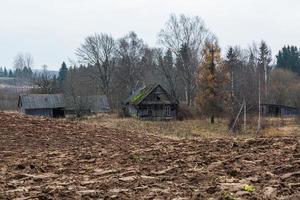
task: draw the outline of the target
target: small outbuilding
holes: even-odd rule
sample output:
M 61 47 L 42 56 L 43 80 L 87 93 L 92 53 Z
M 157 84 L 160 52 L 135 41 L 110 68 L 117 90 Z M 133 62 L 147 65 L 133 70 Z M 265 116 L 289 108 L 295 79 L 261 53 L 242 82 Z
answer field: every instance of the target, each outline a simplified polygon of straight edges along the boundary
M 284 116 L 299 115 L 299 109 L 296 107 L 289 106 L 276 104 L 261 104 L 261 113 L 265 116 Z
M 58 117 L 64 117 L 64 110 L 65 106 L 64 97 L 62 94 L 30 94 L 26 95 L 23 95 L 19 96 L 18 105 L 20 112 L 28 115 L 45 116 L 57 118 Z
M 78 96 L 75 98 L 70 96 L 65 98 L 66 109 L 65 107 L 65 109 L 67 114 L 75 114 L 77 110 L 78 111 L 79 111 L 86 114 L 107 113 L 111 111 L 110 105 L 109 105 L 108 101 L 107 96 L 103 95 L 93 95 L 89 96 Z
M 152 84 L 139 89 L 130 96 L 124 103 L 124 111 L 127 116 L 135 117 L 137 118 L 151 120 L 167 120 L 176 119 L 178 110 L 178 101 L 169 94 L 161 85 L 157 84 Z
M 83 97 L 79 96 L 75 98 L 69 96 L 65 96 L 62 94 L 28 94 L 19 96 L 18 104 L 19 112 L 29 115 L 44 116 L 56 118 L 60 117 L 64 117 L 65 115 L 72 114 L 76 113 L 79 109 L 82 114 L 88 114 L 105 113 L 110 111 L 110 108 L 107 97 L 104 95 L 97 95 L 87 96 Z

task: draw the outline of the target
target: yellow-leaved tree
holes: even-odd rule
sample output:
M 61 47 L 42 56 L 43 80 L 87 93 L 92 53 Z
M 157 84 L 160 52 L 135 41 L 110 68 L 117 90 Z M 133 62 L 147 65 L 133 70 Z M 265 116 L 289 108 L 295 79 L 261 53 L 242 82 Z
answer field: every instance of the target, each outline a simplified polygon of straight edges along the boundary
M 210 122 L 213 123 L 215 122 L 215 117 L 224 111 L 226 106 L 226 101 L 228 97 L 226 88 L 226 84 L 228 80 L 228 71 L 222 61 L 221 56 L 221 51 L 217 41 L 214 37 L 211 39 L 206 41 L 205 46 L 202 53 L 203 57 L 201 64 L 200 62 L 198 82 L 199 90 L 197 96 L 197 102 L 199 106 L 201 113 L 205 115 L 210 117 Z

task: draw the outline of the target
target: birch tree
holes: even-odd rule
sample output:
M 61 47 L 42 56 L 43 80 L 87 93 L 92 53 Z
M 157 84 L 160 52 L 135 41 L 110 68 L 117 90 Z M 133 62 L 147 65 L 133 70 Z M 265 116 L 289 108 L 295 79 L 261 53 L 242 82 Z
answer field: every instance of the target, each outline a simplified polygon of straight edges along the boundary
M 263 79 L 259 81 L 261 81 L 264 95 L 264 99 L 265 101 L 268 95 L 268 77 L 270 72 L 272 68 L 270 64 L 272 60 L 272 55 L 271 50 L 267 45 L 265 41 L 261 41 L 259 48 L 259 52 L 258 65 L 260 73 L 261 79 Z
M 162 30 L 160 31 L 159 36 L 159 42 L 166 48 L 171 50 L 176 56 L 178 60 L 181 64 L 179 68 L 180 73 L 185 85 L 186 99 L 188 105 L 192 105 L 192 100 L 195 95 L 196 89 L 197 70 L 201 59 L 201 52 L 205 41 L 209 34 L 209 32 L 201 18 L 197 16 L 191 17 L 184 15 L 177 16 L 172 14 Z M 184 58 L 183 56 L 187 55 L 187 51 L 189 55 Z

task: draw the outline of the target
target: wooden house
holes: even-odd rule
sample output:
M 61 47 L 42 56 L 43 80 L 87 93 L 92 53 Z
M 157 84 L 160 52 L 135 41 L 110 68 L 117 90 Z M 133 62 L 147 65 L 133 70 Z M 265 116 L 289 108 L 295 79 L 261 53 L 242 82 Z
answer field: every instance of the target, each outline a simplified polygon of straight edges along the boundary
M 18 105 L 20 112 L 25 114 L 32 115 L 40 116 L 57 117 L 64 117 L 64 111 L 65 105 L 64 98 L 62 94 L 30 94 L 26 95 L 23 95 L 19 96 Z
M 160 85 L 154 84 L 142 88 L 133 93 L 125 102 L 124 109 L 125 114 L 129 116 L 135 117 L 140 119 L 157 120 L 165 120 L 176 119 L 178 110 L 178 101 L 174 98 L 170 96 L 170 94 Z

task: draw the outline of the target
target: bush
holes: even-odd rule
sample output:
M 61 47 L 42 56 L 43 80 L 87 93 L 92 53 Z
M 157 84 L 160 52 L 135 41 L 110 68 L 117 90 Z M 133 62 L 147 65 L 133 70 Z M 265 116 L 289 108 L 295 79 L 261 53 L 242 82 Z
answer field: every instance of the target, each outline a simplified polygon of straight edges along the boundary
M 178 108 L 177 119 L 181 121 L 183 120 L 194 119 L 194 116 L 192 108 L 191 108 L 186 105 L 180 104 Z

